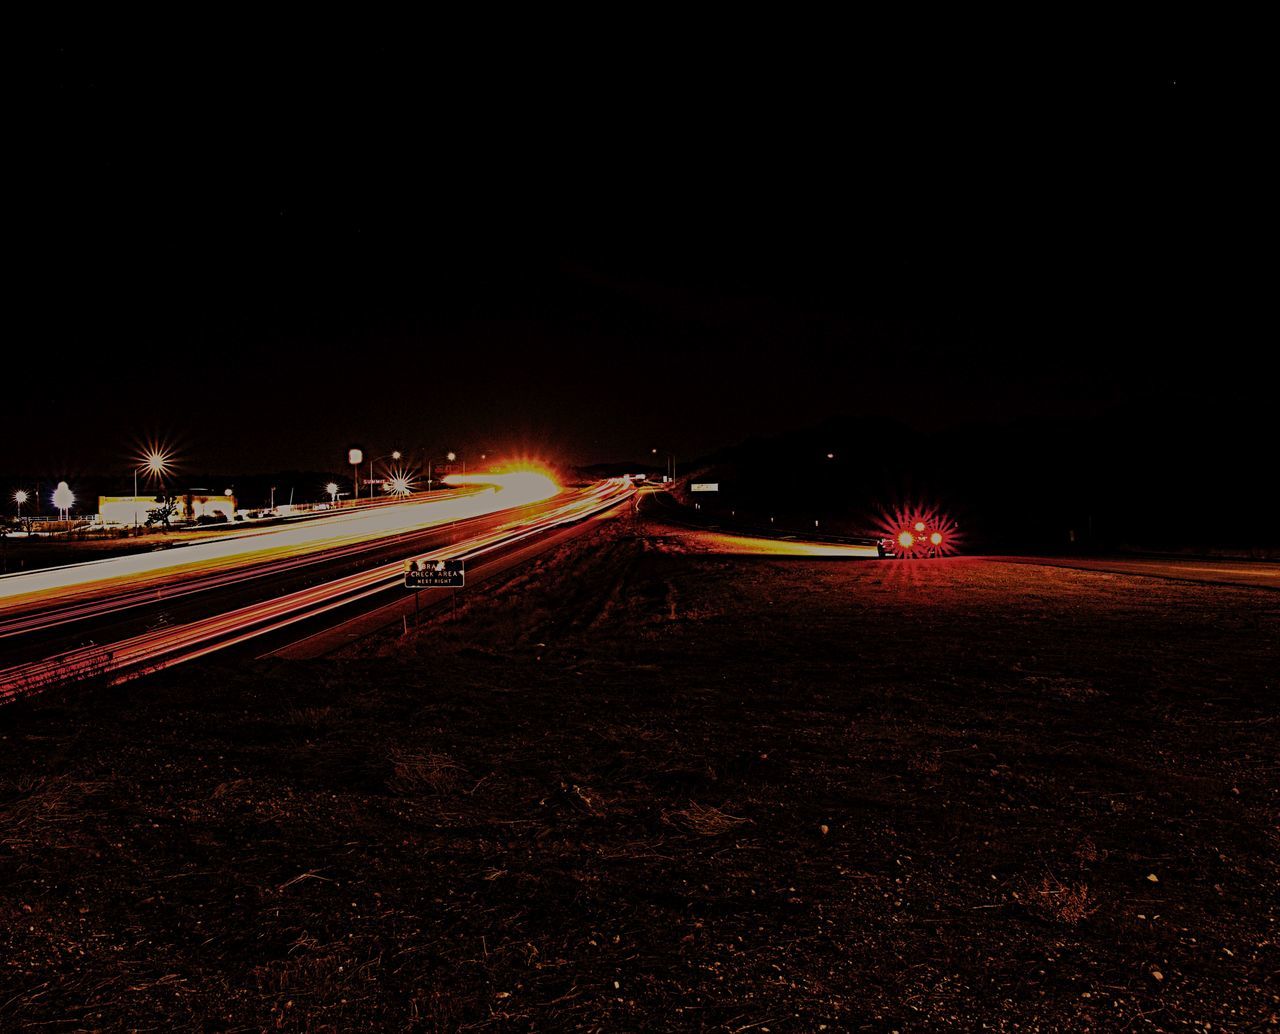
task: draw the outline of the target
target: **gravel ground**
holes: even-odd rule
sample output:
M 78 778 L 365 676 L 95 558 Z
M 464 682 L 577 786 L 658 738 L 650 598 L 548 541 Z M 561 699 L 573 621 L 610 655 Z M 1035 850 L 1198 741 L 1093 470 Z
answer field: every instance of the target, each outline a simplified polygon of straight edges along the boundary
M 366 642 L 341 659 L 270 665 L 211 662 L 112 690 L 89 686 L 0 710 L 0 1028 L 563 1030 L 1253 1030 L 1277 1025 L 1280 858 L 1277 701 L 1280 595 L 1272 591 L 971 559 L 894 562 L 730 555 L 718 537 L 623 517 L 466 601 L 408 637 Z

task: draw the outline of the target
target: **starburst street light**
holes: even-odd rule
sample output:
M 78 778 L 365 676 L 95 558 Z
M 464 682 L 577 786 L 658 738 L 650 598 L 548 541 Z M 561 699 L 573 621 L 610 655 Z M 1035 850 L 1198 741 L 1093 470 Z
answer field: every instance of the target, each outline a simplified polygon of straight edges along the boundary
M 20 490 L 15 491 L 13 498 L 17 506 L 17 516 L 20 521 L 21 513 L 21 508 L 28 498 L 28 493 L 24 490 L 18 489 Z
M 373 487 L 375 467 L 375 464 L 389 458 L 398 462 L 402 455 L 401 451 L 397 449 L 387 454 L 368 458 L 369 470 L 368 480 L 369 488 L 369 497 L 372 501 L 374 491 Z M 384 490 L 388 490 L 388 482 L 384 478 L 383 483 Z
M 161 477 L 169 473 L 171 458 L 164 450 L 154 448 L 147 451 L 142 460 L 134 469 L 134 494 L 137 495 L 137 476 L 139 472 L 144 470 L 153 476 Z
M 325 486 L 325 492 L 330 495 L 332 504 L 336 505 L 338 493 L 338 484 L 331 482 Z
M 162 448 L 153 446 L 147 449 L 140 462 L 133 469 L 134 488 L 133 495 L 133 504 L 136 529 L 138 522 L 137 502 L 138 492 L 138 473 L 145 470 L 150 476 L 162 479 L 170 470 L 171 456 Z
M 390 494 L 401 496 L 406 496 L 412 493 L 412 481 L 411 476 L 403 472 L 394 472 L 388 481 L 385 487 L 386 491 Z

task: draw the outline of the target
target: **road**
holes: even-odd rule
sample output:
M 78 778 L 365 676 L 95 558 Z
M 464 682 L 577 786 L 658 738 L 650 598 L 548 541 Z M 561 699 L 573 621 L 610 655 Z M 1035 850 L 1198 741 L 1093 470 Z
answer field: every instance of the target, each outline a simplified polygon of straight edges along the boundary
M 312 630 L 330 615 L 338 621 L 363 608 L 376 608 L 401 584 L 405 559 L 421 557 L 484 560 L 620 503 L 633 491 L 624 482 L 608 481 L 580 490 L 557 492 L 553 484 L 518 475 L 483 492 L 461 498 L 409 503 L 243 536 L 233 536 L 156 553 L 133 555 L 0 578 L 0 702 L 54 685 L 102 675 L 115 682 L 221 650 L 301 624 Z
M 1006 556 L 991 556 L 989 560 L 1096 571 L 1106 573 L 1260 588 L 1280 589 L 1280 563 L 1261 561 L 1190 558 L 1037 558 Z
M 674 525 L 701 533 L 700 538 L 690 539 L 705 549 L 729 554 L 831 558 L 876 557 L 875 540 L 813 535 L 783 535 L 749 527 L 725 529 L 706 518 L 674 503 L 666 493 L 644 490 L 636 498 L 636 507 Z M 1194 582 L 1272 589 L 1280 589 L 1280 563 L 1274 561 L 1151 556 L 1143 557 L 1048 557 L 989 555 L 980 558 L 988 561 L 1027 564 Z

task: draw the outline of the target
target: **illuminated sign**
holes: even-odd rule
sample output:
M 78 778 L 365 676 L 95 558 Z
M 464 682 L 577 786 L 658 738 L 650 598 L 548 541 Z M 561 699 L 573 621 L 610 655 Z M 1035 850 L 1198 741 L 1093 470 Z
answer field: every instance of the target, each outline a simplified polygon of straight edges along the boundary
M 415 589 L 445 587 L 456 588 L 464 587 L 465 582 L 465 561 L 461 559 L 455 560 L 419 560 L 407 562 L 405 573 L 405 588 Z
M 359 465 L 363 460 L 363 454 L 361 449 L 355 448 L 349 449 L 348 459 L 348 463 L 352 465 Z
M 718 492 L 719 488 L 718 483 L 690 483 L 690 491 L 695 492 Z

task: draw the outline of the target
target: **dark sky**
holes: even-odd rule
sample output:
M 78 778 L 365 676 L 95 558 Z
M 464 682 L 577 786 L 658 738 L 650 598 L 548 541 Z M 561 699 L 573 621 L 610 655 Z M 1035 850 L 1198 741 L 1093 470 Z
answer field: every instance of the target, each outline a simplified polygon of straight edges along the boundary
M 1231 133 L 1227 99 L 1163 66 L 1126 76 L 867 67 L 858 56 L 781 45 L 723 60 L 689 52 L 567 58 L 364 38 L 168 46 L 162 50 L 45 40 L 27 56 L 7 201 L 19 271 L 14 281 L 21 331 L 6 347 L 8 421 L 0 472 L 101 471 L 124 465 L 141 438 L 175 442 L 192 469 L 339 468 L 347 445 L 525 452 L 580 462 L 639 456 L 656 444 L 686 455 L 835 416 L 890 416 L 926 429 L 1038 415 L 1085 421 L 1112 407 L 1143 404 L 1185 421 L 1212 395 L 1218 405 L 1252 399 L 1250 378 L 1205 377 L 1209 333 L 1220 336 L 1252 288 L 1221 236 L 1234 202 L 1220 191 Z

